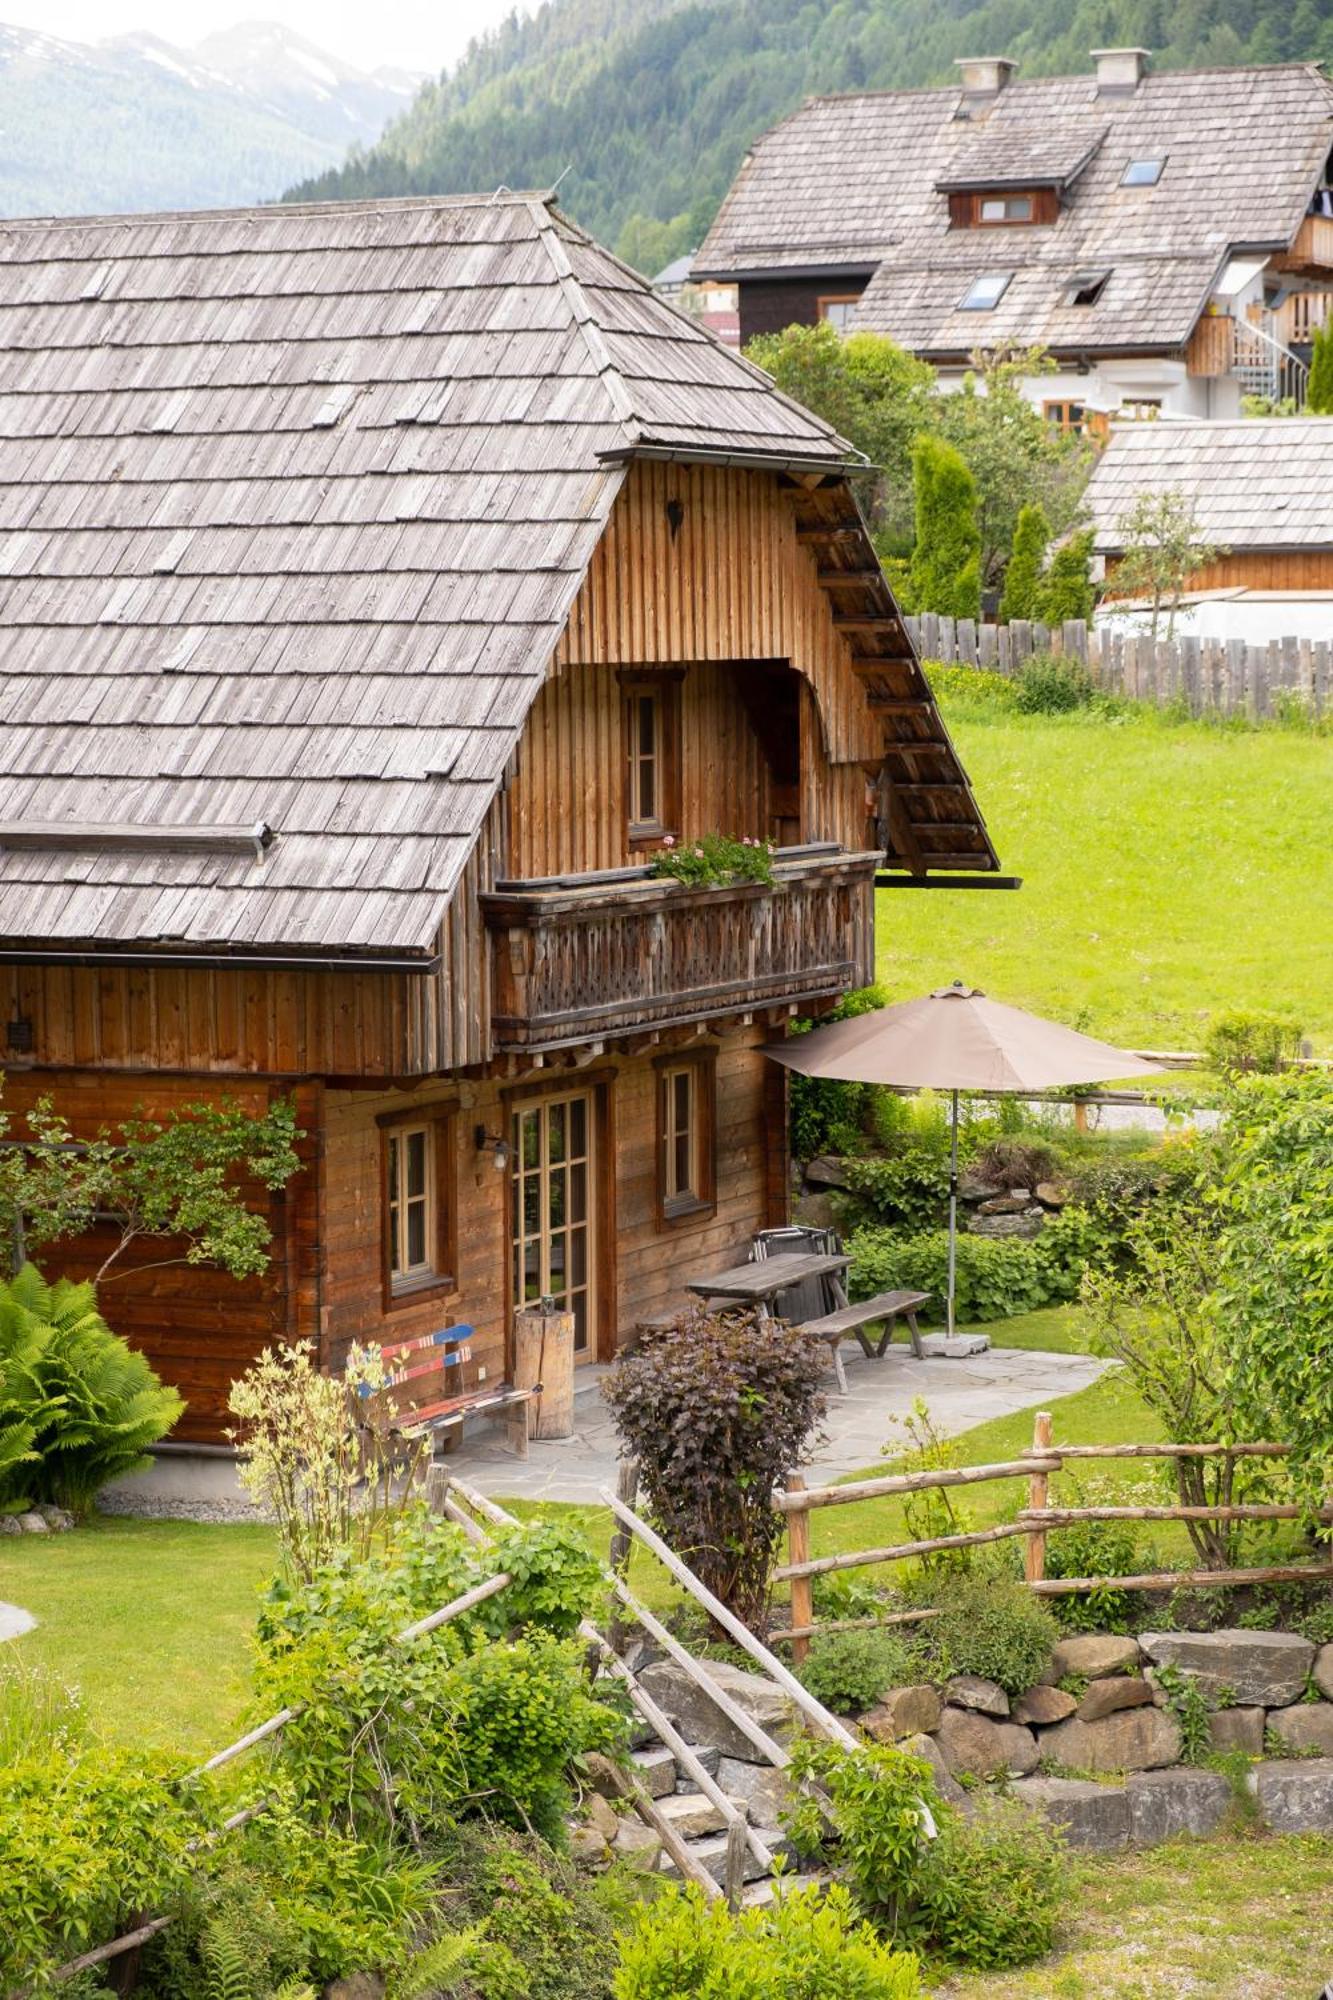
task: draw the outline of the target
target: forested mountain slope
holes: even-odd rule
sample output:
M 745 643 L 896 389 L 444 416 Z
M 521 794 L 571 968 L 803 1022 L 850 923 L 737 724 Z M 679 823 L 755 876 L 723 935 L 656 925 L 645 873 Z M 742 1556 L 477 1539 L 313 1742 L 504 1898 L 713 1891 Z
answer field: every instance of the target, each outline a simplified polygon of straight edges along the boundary
M 1333 57 L 1333 0 L 959 0 L 639 0 L 549 0 L 530 20 L 514 18 L 471 50 L 453 73 L 428 86 L 374 147 L 292 191 L 305 199 L 561 185 L 562 203 L 575 218 L 647 271 L 697 244 L 751 140 L 810 93 L 948 82 L 954 56 L 1005 53 L 1020 60 L 1025 75 L 1084 71 L 1094 46 L 1137 44 L 1151 48 L 1158 68 Z

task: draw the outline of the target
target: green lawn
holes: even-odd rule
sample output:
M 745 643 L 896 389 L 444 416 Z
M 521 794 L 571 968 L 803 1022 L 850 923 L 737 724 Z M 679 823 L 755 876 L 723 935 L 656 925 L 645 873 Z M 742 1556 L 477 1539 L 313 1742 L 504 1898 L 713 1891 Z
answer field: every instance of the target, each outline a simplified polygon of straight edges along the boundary
M 941 1977 L 929 1983 L 936 2000 L 1205 2000 L 1314 2000 L 1333 1971 L 1333 1843 L 1315 1836 L 1176 1842 L 1155 1850 L 1082 1861 L 1076 1868 L 1067 1926 L 1056 1954 L 1021 1972 Z
M 1007 873 L 1025 878 L 1017 894 L 883 891 L 878 898 L 878 972 L 895 998 L 914 996 L 959 976 L 1005 1000 L 1135 1046 L 1198 1048 L 1210 1014 L 1223 1009 L 1269 1009 L 1295 1014 L 1323 1052 L 1333 1051 L 1333 984 L 1328 977 L 1328 912 L 1333 906 L 1333 844 L 1327 839 L 1333 741 L 1293 731 L 1224 729 L 1196 723 L 1170 723 L 1151 711 L 1115 724 L 1087 718 L 997 716 L 970 706 L 945 712 Z

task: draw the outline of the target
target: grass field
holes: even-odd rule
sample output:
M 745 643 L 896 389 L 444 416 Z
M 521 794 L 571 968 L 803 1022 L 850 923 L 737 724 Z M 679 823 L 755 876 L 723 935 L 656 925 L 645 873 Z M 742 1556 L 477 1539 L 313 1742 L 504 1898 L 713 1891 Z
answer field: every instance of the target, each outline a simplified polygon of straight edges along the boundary
M 1006 871 L 1025 878 L 1018 893 L 879 893 L 878 974 L 895 998 L 908 998 L 959 976 L 995 996 L 1133 1046 L 1197 1049 L 1211 1013 L 1227 1009 L 1264 1009 L 1295 1014 L 1322 1054 L 1333 1052 L 1333 985 L 1328 976 L 1328 912 L 1333 906 L 1333 845 L 1328 838 L 1333 739 L 1280 729 L 1235 730 L 1198 723 L 1171 723 L 1153 710 L 1113 723 L 1089 716 L 1025 717 L 966 706 L 945 711 Z

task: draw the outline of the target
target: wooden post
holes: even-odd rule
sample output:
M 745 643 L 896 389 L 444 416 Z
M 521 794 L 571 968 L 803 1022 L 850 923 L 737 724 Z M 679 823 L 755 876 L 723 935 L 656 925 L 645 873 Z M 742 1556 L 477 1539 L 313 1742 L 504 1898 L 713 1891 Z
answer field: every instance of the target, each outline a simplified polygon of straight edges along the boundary
M 793 1565 L 806 1563 L 810 1556 L 809 1513 L 803 1508 L 797 1507 L 788 1512 L 788 1563 Z M 790 1624 L 796 1631 L 813 1623 L 813 1584 L 810 1576 L 797 1576 L 790 1579 Z M 793 1661 L 799 1665 L 807 1658 L 810 1648 L 810 1638 L 800 1637 L 791 1641 Z M 787 1481 L 787 1493 L 792 1494 L 805 1492 L 805 1480 L 800 1475 L 792 1474 Z
M 519 1311 L 514 1318 L 514 1385 L 533 1391 L 528 1407 L 529 1436 L 541 1439 L 567 1439 L 574 1434 L 574 1314 L 555 1310 L 544 1303 L 540 1309 Z
M 619 1459 L 617 1467 L 616 1494 L 625 1506 L 631 1509 L 635 1507 L 639 1484 L 640 1458 L 635 1455 Z M 617 1521 L 614 1528 L 609 1553 L 609 1568 L 613 1576 L 623 1581 L 627 1573 L 632 1546 L 632 1536 L 622 1523 Z M 618 1653 L 623 1651 L 627 1635 L 624 1623 L 617 1615 L 613 1615 L 609 1630 L 612 1648 Z
M 1039 1583 L 1045 1578 L 1046 1533 L 1045 1528 L 1032 1530 L 1027 1539 L 1025 1553 L 1025 1577 L 1029 1584 Z M 1052 1435 L 1052 1418 L 1049 1412 L 1040 1411 L 1035 1414 L 1032 1447 L 1034 1454 L 1049 1455 Z M 1047 1471 L 1034 1471 L 1030 1474 L 1028 1504 L 1030 1510 L 1044 1509 L 1047 1505 L 1049 1476 Z

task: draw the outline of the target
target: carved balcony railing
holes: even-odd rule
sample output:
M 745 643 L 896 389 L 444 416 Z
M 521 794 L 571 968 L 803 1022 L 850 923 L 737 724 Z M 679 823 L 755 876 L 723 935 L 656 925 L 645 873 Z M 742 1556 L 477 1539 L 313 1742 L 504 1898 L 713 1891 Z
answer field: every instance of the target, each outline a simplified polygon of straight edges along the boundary
M 774 883 L 699 889 L 652 877 L 644 868 L 499 884 L 482 901 L 492 940 L 492 1034 L 497 1051 L 546 1049 L 825 997 L 870 980 L 873 969 L 873 882 L 878 853 L 849 853 L 830 845 L 778 850 Z

